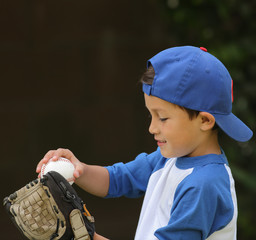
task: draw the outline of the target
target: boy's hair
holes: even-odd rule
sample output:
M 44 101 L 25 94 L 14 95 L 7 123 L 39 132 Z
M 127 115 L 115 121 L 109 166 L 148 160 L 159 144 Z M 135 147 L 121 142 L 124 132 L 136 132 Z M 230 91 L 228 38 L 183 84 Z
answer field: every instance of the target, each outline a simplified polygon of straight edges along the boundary
M 143 74 L 140 80 L 143 83 L 150 85 L 154 84 L 153 83 L 154 78 L 155 74 L 154 68 L 153 68 L 151 64 L 148 68 Z M 190 120 L 191 120 L 199 115 L 200 112 L 199 111 L 190 109 L 177 105 L 179 107 L 185 111 L 186 111 L 188 115 Z

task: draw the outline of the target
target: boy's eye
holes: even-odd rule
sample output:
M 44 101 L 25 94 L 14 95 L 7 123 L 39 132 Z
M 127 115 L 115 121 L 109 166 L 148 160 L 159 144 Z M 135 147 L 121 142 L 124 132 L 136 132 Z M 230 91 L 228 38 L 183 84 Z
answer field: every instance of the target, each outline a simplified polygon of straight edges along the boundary
M 169 118 L 159 118 L 161 122 L 163 122 L 167 120 Z

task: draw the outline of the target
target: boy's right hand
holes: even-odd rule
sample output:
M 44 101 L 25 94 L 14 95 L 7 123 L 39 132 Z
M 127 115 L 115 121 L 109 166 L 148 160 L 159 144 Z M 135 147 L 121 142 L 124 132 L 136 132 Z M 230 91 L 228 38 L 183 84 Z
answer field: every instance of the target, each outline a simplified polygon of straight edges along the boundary
M 75 168 L 74 174 L 75 179 L 79 178 L 82 174 L 83 173 L 83 169 L 82 164 L 75 156 L 71 151 L 67 149 L 60 148 L 56 150 L 51 150 L 46 153 L 44 157 L 38 164 L 36 170 L 37 173 L 39 178 L 41 177 L 40 174 L 42 166 L 47 163 L 51 158 L 52 161 L 56 161 L 61 157 L 65 158 L 71 161 Z

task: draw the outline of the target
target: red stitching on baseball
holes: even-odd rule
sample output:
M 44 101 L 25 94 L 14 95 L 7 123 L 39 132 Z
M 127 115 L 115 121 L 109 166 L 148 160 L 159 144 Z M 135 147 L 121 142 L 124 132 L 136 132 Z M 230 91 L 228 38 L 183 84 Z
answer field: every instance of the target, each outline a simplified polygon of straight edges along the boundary
M 56 161 L 62 161 L 70 163 L 73 163 L 69 160 L 64 158 L 60 158 L 60 159 Z
M 43 177 L 46 165 L 47 164 L 43 164 L 41 171 L 41 177 Z

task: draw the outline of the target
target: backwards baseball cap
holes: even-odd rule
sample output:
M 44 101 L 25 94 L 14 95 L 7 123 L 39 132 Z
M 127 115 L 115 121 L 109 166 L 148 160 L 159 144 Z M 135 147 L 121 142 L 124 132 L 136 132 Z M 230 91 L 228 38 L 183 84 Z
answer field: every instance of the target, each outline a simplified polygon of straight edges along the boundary
M 155 73 L 154 79 L 152 85 L 143 83 L 143 92 L 180 106 L 194 110 L 208 112 L 214 116 L 217 124 L 227 135 L 236 140 L 242 142 L 248 141 L 253 135 L 252 131 L 238 118 L 232 113 L 233 91 L 233 82 L 229 73 L 225 66 L 215 57 L 209 53 L 204 47 L 199 48 L 190 46 L 183 46 L 166 49 L 148 60 L 147 67 L 151 65 L 154 69 Z

